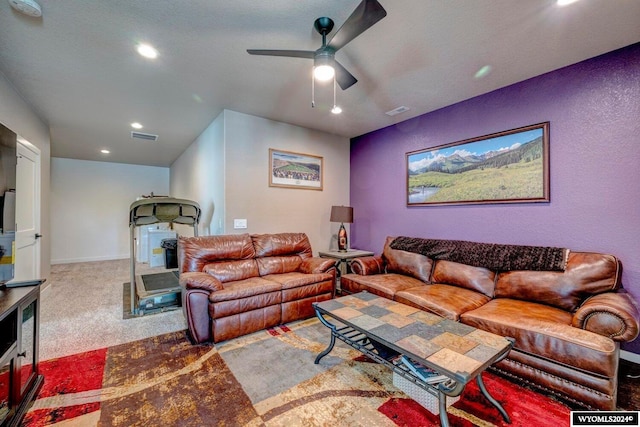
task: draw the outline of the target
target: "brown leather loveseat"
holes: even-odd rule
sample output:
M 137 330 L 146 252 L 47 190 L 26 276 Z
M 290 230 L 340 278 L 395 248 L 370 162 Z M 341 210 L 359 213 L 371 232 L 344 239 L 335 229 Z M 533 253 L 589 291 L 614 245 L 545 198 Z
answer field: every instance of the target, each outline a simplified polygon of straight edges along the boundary
M 283 233 L 255 235 L 244 234 L 195 237 L 180 237 L 178 243 L 178 253 L 183 309 L 188 325 L 188 332 L 192 341 L 198 343 L 210 341 L 218 342 L 288 322 L 314 316 L 312 303 L 330 299 L 334 296 L 336 272 L 334 260 L 312 257 L 312 249 L 305 233 Z
M 341 288 L 343 292 L 353 293 L 365 290 L 478 328 L 515 339 L 515 345 L 509 356 L 493 368 L 517 381 L 530 384 L 587 408 L 611 410 L 616 409 L 619 343 L 635 340 L 639 330 L 639 313 L 630 295 L 621 291 L 621 264 L 615 256 L 603 254 L 567 251 L 562 271 L 499 270 L 456 262 L 437 255 L 427 256 L 422 253 L 397 249 L 393 237 L 388 237 L 381 256 L 355 259 L 350 266 L 355 273 L 341 276 Z

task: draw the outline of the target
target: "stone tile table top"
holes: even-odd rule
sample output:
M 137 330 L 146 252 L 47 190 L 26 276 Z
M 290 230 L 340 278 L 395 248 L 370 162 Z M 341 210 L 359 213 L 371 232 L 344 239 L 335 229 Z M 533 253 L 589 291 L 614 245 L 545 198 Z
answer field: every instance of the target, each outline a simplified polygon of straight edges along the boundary
M 468 326 L 413 307 L 366 292 L 363 292 L 315 304 L 319 311 L 347 325 L 363 331 L 380 343 L 403 354 L 408 355 L 424 365 L 444 374 L 448 374 L 465 383 L 476 376 L 510 350 L 511 342 L 504 337 Z

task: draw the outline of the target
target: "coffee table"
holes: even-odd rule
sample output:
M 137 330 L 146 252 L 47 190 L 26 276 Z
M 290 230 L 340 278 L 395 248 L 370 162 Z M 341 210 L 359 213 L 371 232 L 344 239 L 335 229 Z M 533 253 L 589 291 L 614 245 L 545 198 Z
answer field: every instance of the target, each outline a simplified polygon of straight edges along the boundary
M 513 340 L 444 318 L 436 315 L 365 291 L 355 294 L 313 304 L 316 314 L 322 323 L 331 330 L 330 345 L 315 358 L 316 364 L 333 349 L 337 338 L 420 387 L 438 399 L 440 421 L 443 427 L 449 425 L 446 409 L 446 396 L 458 397 L 469 382 L 475 378 L 481 392 L 498 410 L 507 423 L 511 422 L 504 408 L 490 395 L 483 382 L 481 374 L 490 366 L 506 357 L 513 345 Z

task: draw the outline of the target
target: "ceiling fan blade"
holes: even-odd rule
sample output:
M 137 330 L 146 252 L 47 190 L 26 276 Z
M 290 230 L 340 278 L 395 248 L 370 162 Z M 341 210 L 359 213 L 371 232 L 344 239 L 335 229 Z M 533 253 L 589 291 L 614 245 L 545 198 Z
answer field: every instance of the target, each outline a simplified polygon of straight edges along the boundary
M 363 0 L 356 8 L 338 31 L 334 35 L 327 45 L 336 51 L 343 47 L 387 15 L 386 11 L 377 0 Z
M 289 50 L 279 50 L 257 49 L 247 49 L 247 52 L 252 55 L 278 56 L 287 57 L 306 58 L 313 59 L 315 52 L 313 51 Z
M 335 72 L 336 80 L 342 90 L 346 90 L 357 82 L 357 79 L 339 63 L 336 61 L 334 61 L 335 67 Z

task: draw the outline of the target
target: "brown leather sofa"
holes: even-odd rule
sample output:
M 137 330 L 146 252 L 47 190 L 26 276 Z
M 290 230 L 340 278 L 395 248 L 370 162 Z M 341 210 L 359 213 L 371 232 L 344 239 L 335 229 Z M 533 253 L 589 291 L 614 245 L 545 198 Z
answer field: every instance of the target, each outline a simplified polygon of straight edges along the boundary
M 336 275 L 335 260 L 312 257 L 312 250 L 307 236 L 302 233 L 283 233 L 277 234 L 250 235 L 246 234 L 197 237 L 180 237 L 178 243 L 178 255 L 183 309 L 188 325 L 188 332 L 192 341 L 198 343 L 210 341 L 217 342 L 314 315 L 312 303 L 330 299 L 334 296 Z
M 639 330 L 639 313 L 630 295 L 621 291 L 621 263 L 612 255 L 582 252 L 569 252 L 564 271 L 493 271 L 486 268 L 430 258 L 421 254 L 390 248 L 393 238 L 388 237 L 381 256 L 354 259 L 351 265 L 353 273 L 341 276 L 342 292 L 353 293 L 365 290 L 484 330 L 515 339 L 515 345 L 507 358 L 494 366 L 495 370 L 520 382 L 524 382 L 581 406 L 592 409 L 611 410 L 616 409 L 619 343 L 635 340 Z

